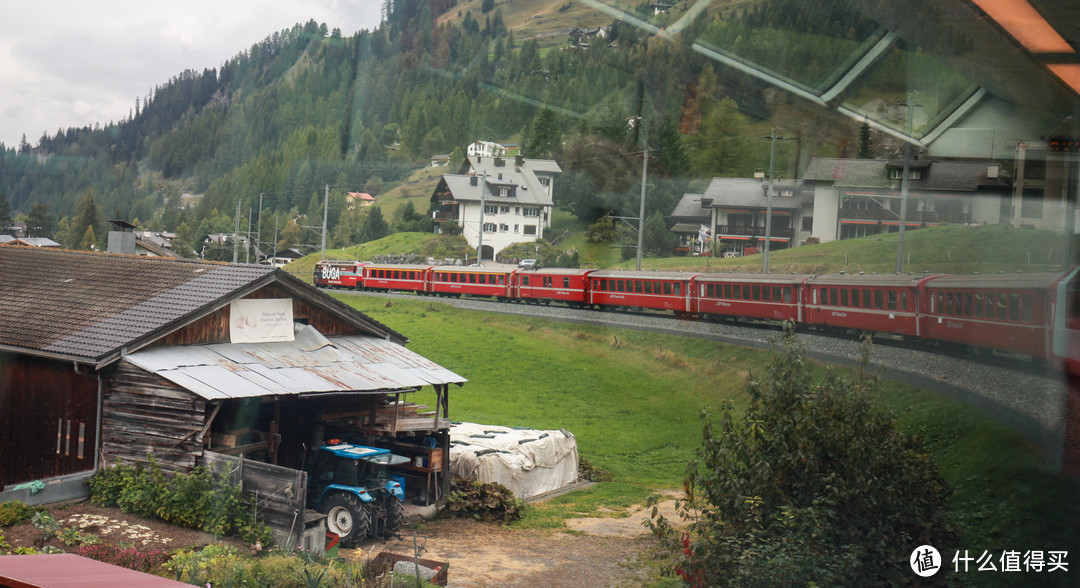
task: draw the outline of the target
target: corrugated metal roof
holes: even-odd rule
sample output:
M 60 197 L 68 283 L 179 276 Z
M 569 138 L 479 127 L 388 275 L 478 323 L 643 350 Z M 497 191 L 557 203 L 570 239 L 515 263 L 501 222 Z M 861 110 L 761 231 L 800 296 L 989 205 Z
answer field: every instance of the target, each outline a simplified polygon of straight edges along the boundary
M 297 395 L 330 392 L 371 392 L 408 389 L 435 384 L 465 383 L 465 379 L 394 342 L 374 337 L 350 336 L 326 338 L 311 326 L 300 326 L 293 342 L 200 345 L 150 348 L 129 355 L 125 358 L 136 366 L 165 378 L 210 401 L 263 396 Z

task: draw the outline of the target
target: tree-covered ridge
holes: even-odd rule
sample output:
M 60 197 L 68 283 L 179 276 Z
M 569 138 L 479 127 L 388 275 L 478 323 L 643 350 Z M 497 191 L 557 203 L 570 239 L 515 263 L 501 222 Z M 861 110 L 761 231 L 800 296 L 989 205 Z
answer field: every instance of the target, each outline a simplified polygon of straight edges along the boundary
M 360 237 L 363 213 L 346 213 L 342 194 L 392 186 L 438 153 L 461 153 L 468 143 L 479 139 L 521 144 L 525 156 L 556 158 L 565 172 L 556 192 L 557 203 L 590 220 L 607 213 L 635 213 L 643 148 L 651 149 L 649 213 L 667 214 L 687 186 L 685 178 L 750 174 L 767 159 L 768 147 L 759 136 L 775 105 L 762 101 L 760 84 L 719 67 L 689 47 L 712 16 L 686 30 L 687 39 L 648 36 L 627 23 L 614 23 L 607 41 L 580 47 L 542 48 L 536 39 L 515 39 L 500 10 L 431 0 L 387 0 L 382 27 L 348 36 L 312 21 L 272 35 L 215 69 L 184 72 L 137 102 L 129 118 L 102 127 L 71 129 L 42 137 L 38 144 L 0 149 L 0 192 L 8 195 L 16 212 L 27 214 L 35 203 L 68 220 L 53 226 L 64 245 L 77 246 L 86 232 L 73 215 L 88 197 L 109 218 L 139 219 L 143 225 L 180 233 L 190 246 L 208 232 L 232 232 L 238 199 L 244 212 L 262 200 L 264 232 L 275 223 L 292 236 L 301 231 L 297 225 L 321 223 L 323 194 L 332 192 L 328 221 L 338 246 Z M 463 24 L 435 24 L 441 11 L 464 11 Z M 767 12 L 746 14 L 743 19 L 770 18 Z M 676 130 L 693 118 L 688 135 Z M 199 194 L 202 198 L 181 200 L 182 193 Z M 740 111 L 756 112 L 758 121 Z

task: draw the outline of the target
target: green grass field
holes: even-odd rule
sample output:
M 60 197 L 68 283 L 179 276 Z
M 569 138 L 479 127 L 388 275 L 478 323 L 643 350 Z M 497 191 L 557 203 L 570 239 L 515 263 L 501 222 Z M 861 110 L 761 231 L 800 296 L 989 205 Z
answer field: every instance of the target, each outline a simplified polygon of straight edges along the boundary
M 452 420 L 544 429 L 566 428 L 577 436 L 581 456 L 612 475 L 614 480 L 533 506 L 521 527 L 563 528 L 563 519 L 595 515 L 599 507 L 618 513 L 656 491 L 681 488 L 685 466 L 700 439 L 699 410 L 730 400 L 741 407 L 748 373 L 763 371 L 768 354 L 754 350 L 682 337 L 465 311 L 426 299 L 400 300 L 340 295 L 340 299 L 412 338 L 410 348 L 469 379 L 468 384 L 449 393 Z M 878 406 L 895 414 L 902 431 L 921 436 L 953 490 L 956 519 L 963 528 L 963 544 L 980 549 L 1066 549 L 1076 543 L 1080 520 L 1071 484 L 1058 475 L 1054 464 L 1021 436 L 963 404 L 893 382 L 881 382 Z M 433 402 L 429 393 L 416 393 L 417 402 Z

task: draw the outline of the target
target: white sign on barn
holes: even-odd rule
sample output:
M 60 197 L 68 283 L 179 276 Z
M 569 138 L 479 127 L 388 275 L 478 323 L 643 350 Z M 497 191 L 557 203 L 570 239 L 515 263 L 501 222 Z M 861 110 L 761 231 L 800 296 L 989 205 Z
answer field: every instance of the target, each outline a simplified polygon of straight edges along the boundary
M 294 340 L 292 299 L 241 299 L 230 303 L 230 343 L 286 342 Z

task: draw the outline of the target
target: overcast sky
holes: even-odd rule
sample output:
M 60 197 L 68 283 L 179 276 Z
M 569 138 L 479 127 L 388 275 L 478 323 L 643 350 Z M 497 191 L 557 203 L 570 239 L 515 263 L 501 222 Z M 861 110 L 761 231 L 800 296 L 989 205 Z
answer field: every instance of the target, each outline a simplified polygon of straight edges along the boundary
M 39 0 L 35 2 L 4 2 L 0 25 L 0 142 L 9 148 L 17 147 L 23 135 L 35 146 L 44 133 L 54 135 L 58 130 L 121 120 L 134 108 L 135 102 L 186 69 L 218 68 L 222 63 L 273 33 L 313 19 L 330 29 L 339 28 L 346 37 L 361 29 L 372 29 L 379 25 L 382 0 L 186 0 L 182 2 L 153 2 L 129 0 Z

